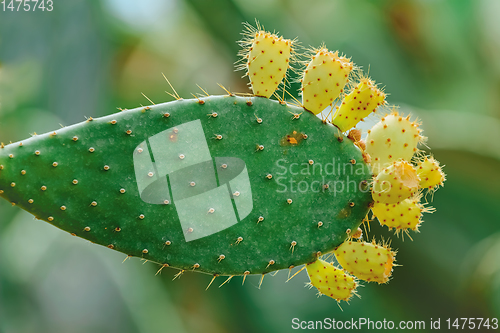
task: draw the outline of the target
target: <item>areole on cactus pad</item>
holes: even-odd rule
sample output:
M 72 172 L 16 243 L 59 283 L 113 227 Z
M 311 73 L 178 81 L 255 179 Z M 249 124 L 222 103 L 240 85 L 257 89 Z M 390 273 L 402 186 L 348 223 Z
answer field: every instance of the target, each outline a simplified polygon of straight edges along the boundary
M 159 264 L 161 269 L 170 266 L 183 271 L 192 270 L 220 276 L 259 274 L 305 265 L 307 269 L 312 284 L 319 292 L 340 301 L 349 299 L 356 294 L 357 279 L 385 283 L 391 275 L 396 253 L 388 247 L 364 241 L 359 225 L 376 215 L 382 224 L 400 231 L 417 230 L 423 212 L 433 211 L 421 205 L 422 191 L 434 190 L 446 180 L 438 162 L 418 151 L 417 145 L 422 139 L 418 125 L 394 113 L 384 116 L 364 140 L 359 129 L 352 129 L 361 120 L 386 105 L 385 96 L 349 59 L 322 47 L 308 53 L 301 76 L 303 101 L 269 100 L 279 86 L 284 92 L 287 69 L 299 63 L 296 42 L 247 25 L 239 67 L 249 76 L 253 94 L 214 96 L 184 99 L 129 110 L 70 126 L 0 147 L 0 196 L 17 206 L 69 233 L 132 256 L 140 257 Z M 335 267 L 320 256 L 334 252 L 341 267 Z M 315 115 L 327 108 L 333 116 L 322 120 Z M 398 216 L 407 206 L 412 214 Z M 360 253 L 345 252 L 351 248 Z

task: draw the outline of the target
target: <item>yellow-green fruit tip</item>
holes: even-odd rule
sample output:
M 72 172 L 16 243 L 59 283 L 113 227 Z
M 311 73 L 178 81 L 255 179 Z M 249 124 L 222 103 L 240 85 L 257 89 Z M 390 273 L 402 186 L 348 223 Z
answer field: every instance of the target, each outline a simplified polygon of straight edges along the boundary
M 426 188 L 432 191 L 436 190 L 439 186 L 443 186 L 446 179 L 446 176 L 442 169 L 439 162 L 432 157 L 425 157 L 424 160 L 419 162 L 416 167 L 417 173 L 420 179 L 420 188 Z
M 347 94 L 340 105 L 336 107 L 336 111 L 333 115 L 332 119 L 332 123 L 338 127 L 343 132 L 344 132 L 356 126 L 361 121 L 370 114 L 376 111 L 379 106 L 386 104 L 385 99 L 386 95 L 384 92 L 377 88 L 374 82 L 368 78 L 361 78 L 360 81 L 349 94 Z
M 349 81 L 349 76 L 354 67 L 353 63 L 349 59 L 339 55 L 338 51 L 333 52 L 323 47 L 313 51 L 310 56 L 310 60 L 302 75 L 301 84 L 302 101 L 304 108 L 315 114 L 319 113 L 334 102 L 344 90 L 344 88 Z
M 317 260 L 306 265 L 306 269 L 310 280 L 310 284 L 318 289 L 319 294 L 328 296 L 338 301 L 348 301 L 356 292 L 357 283 L 354 277 L 350 275 L 341 268 L 333 266 L 332 264 L 321 259 L 317 259 Z
M 334 251 L 337 260 L 345 270 L 359 279 L 371 282 L 376 282 L 380 284 L 388 282 L 393 269 L 396 253 L 390 249 L 387 245 L 377 244 L 374 240 L 370 243 L 366 242 L 347 240 Z
M 414 154 L 418 152 L 417 145 L 425 139 L 421 134 L 422 130 L 418 128 L 420 124 L 416 121 L 410 122 L 410 116 L 404 117 L 395 112 L 381 117 L 381 120 L 370 129 L 366 138 L 366 152 L 371 156 L 371 162 L 372 172 L 376 175 L 382 170 L 392 164 L 392 162 L 402 159 L 402 160 L 411 161 Z
M 246 75 L 250 80 L 250 85 L 254 95 L 269 98 L 274 92 L 285 77 L 290 64 L 293 53 L 293 41 L 262 30 L 252 30 L 247 27 L 247 38 L 240 41 L 240 45 L 244 47 L 239 54 L 242 58 L 242 62 L 237 69 L 246 69 Z
M 419 188 L 419 184 L 420 180 L 413 165 L 405 161 L 401 160 L 392 163 L 391 165 L 384 169 L 374 178 L 372 192 L 372 197 L 376 203 L 387 203 L 391 204 L 400 202 L 416 194 Z
M 409 228 L 417 233 L 422 222 L 422 213 L 432 213 L 435 209 L 431 207 L 425 207 L 420 202 L 422 196 L 420 193 L 419 195 L 406 199 L 401 202 L 392 204 L 380 203 L 375 203 L 371 209 L 374 215 L 383 226 L 387 226 L 390 230 L 395 229 L 398 236 L 401 231 L 403 231 L 408 234 Z

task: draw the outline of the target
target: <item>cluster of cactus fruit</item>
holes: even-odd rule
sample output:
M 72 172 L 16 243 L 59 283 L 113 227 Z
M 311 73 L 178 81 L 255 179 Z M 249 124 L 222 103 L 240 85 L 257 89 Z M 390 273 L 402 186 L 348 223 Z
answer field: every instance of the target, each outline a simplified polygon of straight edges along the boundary
M 349 59 L 323 46 L 300 56 L 296 42 L 247 25 L 243 37 L 240 67 L 250 79 L 251 94 L 205 95 L 183 100 L 175 93 L 176 101 L 127 110 L 101 118 L 93 119 L 19 142 L 0 146 L 0 195 L 11 203 L 72 234 L 132 256 L 158 263 L 161 269 L 168 266 L 179 269 L 179 275 L 188 270 L 197 271 L 228 278 L 258 274 L 263 277 L 270 272 L 304 265 L 294 276 L 305 268 L 314 287 L 322 294 L 346 302 L 355 294 L 359 280 L 386 284 L 392 273 L 396 255 L 388 245 L 365 240 L 360 225 L 374 219 L 398 233 L 418 230 L 424 212 L 432 212 L 420 202 L 444 183 L 445 176 L 438 162 L 417 148 L 424 139 L 417 123 L 389 108 L 384 92 Z M 299 73 L 302 100 L 285 101 L 288 69 Z M 354 127 L 369 115 L 381 118 L 366 134 Z M 333 253 L 339 266 L 327 261 Z M 321 119 L 317 115 L 325 111 L 330 113 Z

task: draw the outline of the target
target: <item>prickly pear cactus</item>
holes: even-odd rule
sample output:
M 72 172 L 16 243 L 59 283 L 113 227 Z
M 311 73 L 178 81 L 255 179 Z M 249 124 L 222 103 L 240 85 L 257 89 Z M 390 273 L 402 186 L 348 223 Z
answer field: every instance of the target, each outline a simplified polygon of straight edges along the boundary
M 212 274 L 242 275 L 246 272 L 261 274 L 315 260 L 318 252 L 328 253 L 345 240 L 347 229 L 356 229 L 367 212 L 371 201 L 368 185 L 371 175 L 359 151 L 347 140 L 339 141 L 333 127 L 323 124 L 320 119 L 309 114 L 294 118 L 302 109 L 263 98 L 245 98 L 234 96 L 213 96 L 197 100 L 181 100 L 127 111 L 69 127 L 4 147 L 0 159 L 2 196 L 41 219 L 71 233 L 122 252 L 186 270 L 194 268 Z M 352 191 L 348 194 L 336 192 L 348 178 Z M 333 174 L 327 167 L 343 166 L 341 172 Z
M 433 211 L 420 204 L 423 190 L 433 191 L 443 184 L 445 176 L 436 160 L 418 152 L 417 145 L 423 139 L 416 123 L 393 112 L 383 117 L 364 140 L 360 131 L 352 128 L 362 119 L 387 107 L 384 93 L 347 58 L 322 47 L 309 52 L 301 75 L 303 102 L 268 99 L 286 79 L 287 69 L 298 63 L 295 42 L 247 25 L 243 40 L 240 67 L 250 79 L 253 96 L 229 94 L 176 101 L 128 110 L 102 118 L 94 119 L 0 147 L 0 196 L 43 220 L 74 235 L 132 256 L 140 257 L 167 267 L 225 276 L 260 274 L 307 264 L 294 275 L 306 267 L 312 283 L 320 292 L 338 300 L 348 300 L 356 293 L 357 279 L 386 283 L 391 275 L 396 253 L 386 245 L 363 241 L 360 224 L 376 216 L 382 224 L 399 231 L 417 230 L 423 212 Z M 333 251 L 341 268 L 318 257 Z M 315 115 L 327 108 L 333 115 L 324 121 Z M 407 206 L 412 214 L 397 216 Z

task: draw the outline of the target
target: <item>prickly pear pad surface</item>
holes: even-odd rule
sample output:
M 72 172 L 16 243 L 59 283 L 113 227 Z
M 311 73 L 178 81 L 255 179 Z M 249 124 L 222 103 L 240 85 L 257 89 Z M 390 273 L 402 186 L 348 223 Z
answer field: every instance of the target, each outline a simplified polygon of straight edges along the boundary
M 133 256 L 183 269 L 190 269 L 219 275 L 260 274 L 314 261 L 319 252 L 330 252 L 344 241 L 348 229 L 355 230 L 367 213 L 372 200 L 368 186 L 371 174 L 358 149 L 335 128 L 300 108 L 257 97 L 211 96 L 198 100 L 181 100 L 126 111 L 64 128 L 5 146 L 0 152 L 0 195 L 33 215 L 75 235 Z M 190 238 L 200 227 L 202 231 L 198 236 Z M 238 170 L 225 175 L 236 164 Z M 163 196 L 169 201 L 154 202 Z M 146 158 L 138 159 L 139 150 Z

